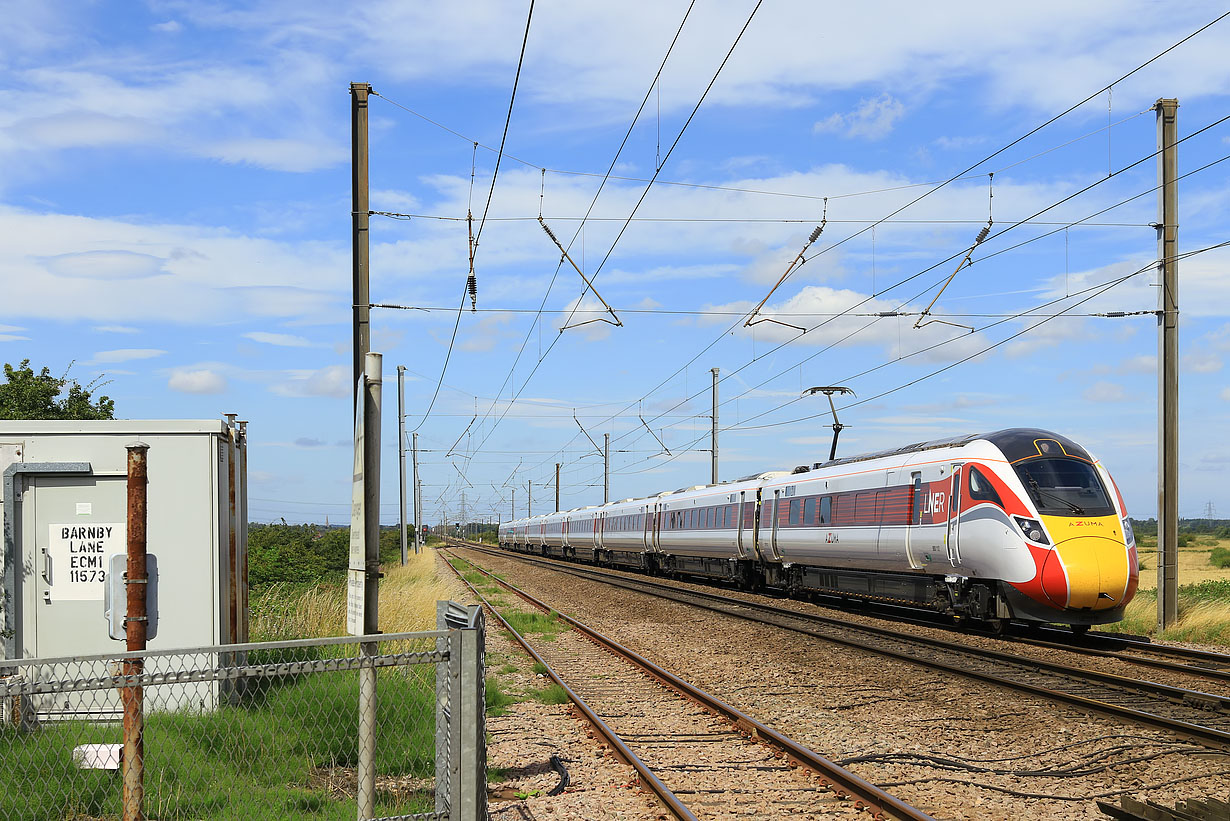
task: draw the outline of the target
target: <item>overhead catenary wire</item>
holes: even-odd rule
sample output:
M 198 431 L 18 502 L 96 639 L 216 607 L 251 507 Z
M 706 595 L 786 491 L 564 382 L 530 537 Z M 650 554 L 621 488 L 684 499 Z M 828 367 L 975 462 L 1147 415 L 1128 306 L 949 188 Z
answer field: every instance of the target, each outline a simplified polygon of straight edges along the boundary
M 731 56 L 764 0 L 757 0 L 756 4 L 730 48 L 689 116 L 681 128 L 670 148 L 662 160 L 662 165 L 655 172 L 654 176 L 646 185 L 645 190 L 632 210 L 630 217 L 634 216 L 661 170 L 678 144 Z M 555 337 L 540 356 L 528 375 L 523 382 L 514 399 L 520 395 L 528 385 L 542 363 L 551 352 L 562 335 Z M 604 256 L 602 261 L 594 271 L 593 278 L 597 276 L 615 248 L 627 227 L 629 223 L 625 223 Z M 498 426 L 503 417 L 501 416 L 491 425 L 486 436 L 479 445 L 480 450 L 486 441 Z M 571 318 L 571 313 L 569 317 L 563 324 L 567 325 Z M 576 306 L 580 305 L 581 300 L 579 298 Z
M 963 177 L 974 169 L 1030 137 L 1115 85 L 1130 77 L 1168 53 L 1227 17 L 1230 12 L 1226 12 L 1205 25 L 1174 43 L 1098 90 L 977 162 L 902 206 L 896 209 L 880 220 L 819 252 L 823 253 L 869 230 L 900 213 L 907 208 L 945 186 Z M 680 368 L 653 387 L 645 396 L 649 395 L 683 371 L 709 350 L 735 326 L 732 325 L 695 355 Z M 1108 174 L 1108 178 L 1114 176 L 1113 172 Z
M 1212 25 L 1212 23 L 1209 24 Z M 1215 20 L 1214 22 L 1216 22 Z M 1125 76 L 1127 76 L 1126 74 Z M 1219 19 L 1220 21 L 1220 18 Z M 1194 34 L 1193 35 L 1194 37 Z

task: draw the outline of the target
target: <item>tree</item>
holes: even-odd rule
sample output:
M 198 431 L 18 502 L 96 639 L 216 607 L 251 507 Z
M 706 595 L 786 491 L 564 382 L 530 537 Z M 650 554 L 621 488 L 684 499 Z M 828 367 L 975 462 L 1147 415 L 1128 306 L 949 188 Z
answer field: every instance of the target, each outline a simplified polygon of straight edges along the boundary
M 105 394 L 92 401 L 91 393 L 98 387 L 96 380 L 83 386 L 73 379 L 69 379 L 67 373 L 58 378 L 51 375 L 48 368 L 44 366 L 37 375 L 25 358 L 16 369 L 6 362 L 3 369 L 8 382 L 0 385 L 0 419 L 63 419 L 98 420 L 114 418 L 114 401 Z

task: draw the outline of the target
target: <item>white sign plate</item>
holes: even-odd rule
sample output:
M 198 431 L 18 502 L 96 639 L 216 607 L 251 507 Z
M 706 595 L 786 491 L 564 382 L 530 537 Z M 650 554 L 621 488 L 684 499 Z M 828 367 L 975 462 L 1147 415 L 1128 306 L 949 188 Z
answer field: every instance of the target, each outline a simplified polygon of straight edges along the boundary
M 104 586 L 108 564 L 112 556 L 126 553 L 126 523 L 75 522 L 64 524 L 50 524 L 47 551 L 47 581 L 51 601 L 102 601 L 104 597 Z
M 363 423 L 366 400 L 366 374 L 361 374 L 357 383 L 357 396 L 354 427 L 354 464 L 352 480 L 352 512 L 350 528 L 350 541 L 347 589 L 347 632 L 351 635 L 364 635 L 365 580 L 366 568 L 364 487 L 363 479 L 364 467 L 364 434 Z

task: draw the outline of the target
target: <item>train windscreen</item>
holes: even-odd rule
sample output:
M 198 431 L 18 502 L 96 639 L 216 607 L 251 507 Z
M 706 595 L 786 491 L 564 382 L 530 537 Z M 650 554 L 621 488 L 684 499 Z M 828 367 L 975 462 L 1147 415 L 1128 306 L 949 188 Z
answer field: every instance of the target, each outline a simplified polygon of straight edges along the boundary
M 1115 512 L 1104 487 L 1093 466 L 1086 462 L 1065 458 L 1041 458 L 1018 463 L 1014 468 L 1041 514 L 1061 516 L 1098 516 L 1111 515 Z

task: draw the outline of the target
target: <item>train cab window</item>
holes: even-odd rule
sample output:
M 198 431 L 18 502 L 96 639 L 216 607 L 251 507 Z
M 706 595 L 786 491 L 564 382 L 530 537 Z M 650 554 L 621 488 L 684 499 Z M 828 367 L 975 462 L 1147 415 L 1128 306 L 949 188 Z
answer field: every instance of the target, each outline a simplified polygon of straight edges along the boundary
M 971 466 L 969 470 L 970 499 L 974 500 L 991 502 L 1002 507 L 1003 503 L 999 495 L 990 481 L 977 467 Z
M 790 500 L 789 511 L 789 516 L 788 523 L 791 525 L 797 525 L 801 523 L 800 512 L 800 501 L 798 498 Z
M 816 501 L 815 497 L 809 497 L 804 500 L 803 521 L 804 524 L 815 524 L 815 519 Z

